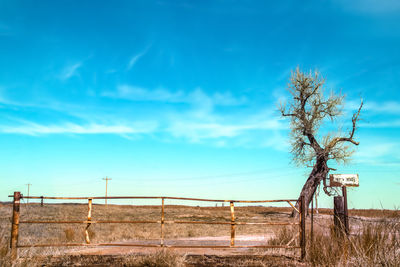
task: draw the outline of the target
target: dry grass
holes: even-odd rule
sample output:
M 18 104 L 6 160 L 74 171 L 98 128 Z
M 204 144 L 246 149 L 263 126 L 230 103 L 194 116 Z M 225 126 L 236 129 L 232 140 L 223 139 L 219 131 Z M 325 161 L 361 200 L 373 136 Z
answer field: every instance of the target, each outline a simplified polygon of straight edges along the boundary
M 400 210 L 393 210 L 379 209 L 381 210 L 373 209 L 349 209 L 348 212 L 349 212 L 349 216 L 356 216 L 368 218 L 396 218 L 400 217 Z M 331 209 L 323 208 L 319 208 L 318 210 L 319 214 L 324 215 L 333 215 L 333 210 Z
M 395 240 L 392 232 L 390 232 L 380 224 L 367 226 L 362 233 L 352 236 L 348 238 L 344 236 L 340 237 L 332 232 L 328 234 L 318 232 L 315 236 L 313 244 L 309 246 L 308 250 L 307 261 L 314 266 L 400 266 L 400 261 L 399 242 Z M 384 239 L 385 236 L 393 236 L 389 239 Z
M 308 239 L 307 258 L 304 265 L 325 266 L 400 266 L 400 215 L 398 211 L 351 210 L 349 214 L 358 216 L 371 221 L 351 220 L 352 235 L 348 238 L 338 236 L 331 230 L 332 216 L 327 216 L 331 211 L 322 209 L 316 219 L 313 245 Z M 213 256 L 196 258 L 175 254 L 168 250 L 161 250 L 157 253 L 149 255 L 130 255 L 118 258 L 107 258 L 107 256 L 65 256 L 71 249 L 61 248 L 19 249 L 20 258 L 14 262 L 14 266 L 42 266 L 45 262 L 49 266 L 70 266 L 79 263 L 86 265 L 102 262 L 106 265 L 111 261 L 115 266 L 298 266 L 302 263 L 282 258 L 239 256 L 238 258 Z M 34 224 L 28 225 L 20 224 L 20 244 L 45 243 L 84 243 L 84 234 L 85 225 L 57 224 Z M 93 243 L 104 242 L 119 242 L 135 240 L 158 240 L 160 236 L 160 224 L 95 224 L 90 227 L 89 235 Z M 87 213 L 87 205 L 80 204 L 48 205 L 41 207 L 36 203 L 28 206 L 21 205 L 21 220 L 85 220 Z M 102 205 L 94 205 L 92 220 L 160 220 L 160 206 L 131 206 L 111 205 L 107 208 Z M 230 221 L 230 207 L 201 207 L 167 206 L 165 210 L 166 220 L 225 221 Z M 230 236 L 230 225 L 209 225 L 169 224 L 165 227 L 167 239 L 206 236 Z M 252 207 L 237 207 L 235 210 L 237 221 L 249 222 L 274 221 L 290 221 L 290 208 Z M 270 227 L 249 225 L 247 226 L 237 226 L 237 235 L 267 235 L 274 237 L 267 242 L 272 245 L 286 245 L 297 232 L 297 227 Z M 12 266 L 9 260 L 9 241 L 11 210 L 11 205 L 0 205 L 0 266 Z M 292 245 L 298 245 L 298 238 L 294 238 Z
M 338 233 L 334 231 L 333 226 L 327 229 L 317 228 L 314 234 L 314 239 L 312 243 L 310 239 L 308 240 L 307 261 L 314 266 L 400 266 L 400 217 L 374 222 L 363 222 L 358 231 L 347 236 L 343 233 Z
M 178 267 L 185 266 L 185 257 L 183 256 L 166 251 L 160 251 L 156 253 L 151 255 L 146 255 L 141 257 L 137 257 L 133 259 L 132 258 L 130 262 L 127 263 L 131 266 L 137 266 L 158 267 Z
M 379 210 L 363 209 L 357 209 L 359 210 L 352 209 L 350 210 L 349 211 L 349 216 L 358 216 L 372 218 L 399 218 L 400 216 L 400 210 L 387 210 L 383 209 Z
M 275 235 L 275 237 L 269 240 L 268 243 L 270 245 L 287 245 L 295 236 L 298 231 L 298 230 L 292 228 L 286 227 L 284 227 L 277 231 L 277 232 Z

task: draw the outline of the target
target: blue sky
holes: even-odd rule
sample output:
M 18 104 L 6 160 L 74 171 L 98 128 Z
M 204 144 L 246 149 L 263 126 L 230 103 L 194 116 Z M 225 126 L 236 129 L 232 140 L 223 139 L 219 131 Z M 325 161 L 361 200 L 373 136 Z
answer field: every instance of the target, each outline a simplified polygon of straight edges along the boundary
M 291 70 L 298 66 L 305 71 L 318 69 L 326 79 L 325 89 L 346 93 L 344 119 L 338 121 L 346 132 L 352 114 L 363 97 L 365 105 L 356 137 L 360 142 L 352 161 L 346 166 L 330 165 L 338 168 L 337 173 L 359 173 L 361 187 L 349 191 L 349 206 L 356 208 L 394 208 L 400 205 L 400 48 L 400 3 L 396 1 L 327 1 L 188 1 L 115 1 L 111 3 L 93 1 L 0 1 L 0 184 L 0 200 L 8 200 L 7 195 L 18 189 L 26 194 L 26 184 L 31 183 L 31 195 L 83 196 L 104 194 L 104 176 L 110 176 L 109 195 L 162 195 L 213 198 L 258 199 L 296 198 L 310 170 L 291 163 L 288 130 L 289 122 L 282 119 L 277 110 L 278 103 L 289 98 L 286 89 Z M 332 200 L 323 196 L 321 204 L 330 208 Z

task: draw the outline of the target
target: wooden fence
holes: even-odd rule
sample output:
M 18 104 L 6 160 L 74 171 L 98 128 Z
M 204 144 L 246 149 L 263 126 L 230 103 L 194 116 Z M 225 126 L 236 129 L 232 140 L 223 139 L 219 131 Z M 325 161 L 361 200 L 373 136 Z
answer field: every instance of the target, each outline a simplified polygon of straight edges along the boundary
M 301 259 L 304 259 L 306 253 L 305 220 L 305 202 L 303 197 L 300 198 L 298 210 L 292 203 L 298 201 L 293 199 L 271 200 L 224 200 L 206 199 L 173 197 L 154 197 L 132 196 L 102 197 L 55 197 L 33 196 L 25 197 L 18 192 L 14 192 L 13 198 L 13 211 L 10 248 L 11 246 L 11 256 L 13 259 L 17 258 L 17 249 L 31 247 L 50 247 L 73 246 L 117 246 L 140 247 L 155 247 L 178 248 L 273 248 L 296 249 L 301 249 Z M 161 205 L 160 220 L 125 220 L 121 221 L 111 220 L 92 220 L 92 201 L 100 199 L 161 199 Z M 86 220 L 65 221 L 41 220 L 20 220 L 20 199 L 40 199 L 43 204 L 43 199 L 54 200 L 88 200 L 88 212 Z M 161 229 L 160 234 L 160 240 L 159 244 L 153 244 L 105 243 L 91 243 L 88 230 L 92 224 L 114 224 L 112 223 L 145 224 L 160 224 Z M 230 244 L 222 246 L 208 245 L 165 245 L 164 240 L 165 231 L 163 225 L 172 223 L 179 224 L 202 224 L 229 225 L 231 230 Z M 85 235 L 85 243 L 32 244 L 26 244 L 20 245 L 18 242 L 19 228 L 19 224 L 86 224 Z M 165 199 L 185 201 L 193 201 L 216 202 L 230 203 L 231 222 L 215 221 L 195 221 L 173 220 L 165 220 Z M 298 230 L 299 246 L 290 246 L 291 241 L 285 245 L 235 245 L 235 231 L 236 225 L 276 225 L 280 226 L 295 225 L 299 225 Z M 237 222 L 235 219 L 235 208 L 234 203 L 276 203 L 278 202 L 286 202 L 299 214 L 299 218 L 298 222 Z

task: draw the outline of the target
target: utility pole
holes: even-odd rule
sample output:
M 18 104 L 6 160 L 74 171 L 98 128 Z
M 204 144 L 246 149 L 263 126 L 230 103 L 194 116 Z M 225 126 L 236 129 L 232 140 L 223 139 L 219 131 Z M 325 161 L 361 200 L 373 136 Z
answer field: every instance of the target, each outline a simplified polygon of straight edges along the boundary
M 29 184 L 25 184 L 28 186 L 28 190 L 27 195 L 28 196 L 26 204 L 27 203 L 28 204 L 29 203 L 29 199 L 30 187 L 32 184 L 28 183 Z
M 105 198 L 105 204 L 107 207 L 107 193 L 108 181 L 113 179 L 109 178 L 106 176 L 106 178 L 101 178 L 106 181 L 106 185 Z

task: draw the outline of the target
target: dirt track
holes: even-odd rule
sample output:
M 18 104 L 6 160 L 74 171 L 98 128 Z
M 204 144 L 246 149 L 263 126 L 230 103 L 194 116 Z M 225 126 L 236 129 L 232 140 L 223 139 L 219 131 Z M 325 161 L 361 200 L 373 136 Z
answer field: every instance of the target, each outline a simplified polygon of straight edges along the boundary
M 141 253 L 153 253 L 161 248 L 154 247 L 156 248 L 148 247 L 108 246 L 106 247 L 98 247 L 80 248 L 74 251 L 72 254 L 77 255 L 115 255 Z M 262 253 L 265 250 L 250 248 L 219 248 L 215 249 L 211 248 L 168 248 L 168 249 L 180 254 L 201 255 L 245 255 L 257 253 L 258 254 Z M 225 236 L 221 237 L 205 237 L 183 238 L 165 240 L 164 244 L 167 246 L 181 245 L 182 246 L 228 246 L 230 243 L 230 238 Z M 235 236 L 235 244 L 241 246 L 249 245 L 248 246 L 266 245 L 269 238 L 268 236 L 250 235 Z M 122 243 L 123 244 L 129 244 L 127 243 L 135 244 L 158 245 L 160 241 L 158 240 L 150 240 L 142 241 L 134 240 Z
M 171 248 L 149 247 L 109 246 L 103 247 L 90 247 L 74 249 L 62 257 L 54 257 L 44 261 L 46 266 L 75 266 L 78 261 L 81 266 L 130 266 L 126 261 L 127 256 L 139 257 L 144 255 L 155 254 L 161 251 L 168 251 L 185 257 L 185 266 L 189 267 L 222 266 L 262 266 L 281 266 L 307 266 L 299 260 L 299 252 L 295 249 L 276 249 L 238 248 Z M 223 237 L 200 237 L 171 239 L 165 240 L 164 244 L 168 246 L 178 245 L 185 246 L 189 245 L 202 246 L 226 246 L 230 244 L 230 237 L 225 236 Z M 266 245 L 271 236 L 249 235 L 240 235 L 235 237 L 235 245 Z M 118 244 L 135 244 L 158 245 L 160 241 L 158 238 L 151 240 L 131 240 Z
M 299 267 L 307 266 L 307 264 L 295 258 L 280 256 L 273 256 L 269 255 L 263 256 L 253 256 L 233 255 L 229 256 L 207 255 L 185 255 L 185 262 L 183 266 L 190 267 L 207 267 L 211 266 L 216 267 L 221 267 L 254 266 L 272 266 Z M 69 255 L 71 256 L 53 257 L 47 260 L 43 258 L 44 262 L 41 266 L 45 267 L 78 266 L 94 267 L 123 266 L 133 266 L 128 262 L 127 264 L 125 255 Z M 153 264 L 148 266 L 154 266 Z

